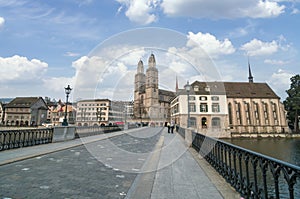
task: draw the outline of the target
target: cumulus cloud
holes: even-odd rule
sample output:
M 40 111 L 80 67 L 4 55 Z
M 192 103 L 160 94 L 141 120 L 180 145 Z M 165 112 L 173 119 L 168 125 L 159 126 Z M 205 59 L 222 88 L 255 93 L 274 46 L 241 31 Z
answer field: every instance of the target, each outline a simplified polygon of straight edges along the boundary
M 97 56 L 93 56 L 89 57 L 87 56 L 83 56 L 72 63 L 72 66 L 76 69 L 76 73 L 74 77 L 74 86 L 76 87 L 74 95 L 75 98 L 79 97 L 92 98 L 96 97 L 101 98 L 106 97 L 104 98 L 110 97 L 110 99 L 114 99 L 113 98 L 112 94 L 119 95 L 128 95 L 129 91 L 131 93 L 133 87 L 134 71 L 130 71 L 126 65 L 120 59 L 116 60 L 109 60 L 103 57 Z M 106 92 L 106 94 L 110 93 L 109 97 L 104 95 Z M 138 60 L 135 60 L 137 64 Z M 128 81 L 129 78 L 132 81 Z M 128 92 L 127 90 L 130 88 Z M 130 76 L 130 78 L 127 77 Z
M 153 14 L 153 12 L 156 6 L 157 2 L 156 0 L 117 0 L 118 2 L 122 4 L 122 5 L 118 10 L 119 13 L 121 11 L 123 7 L 126 7 L 127 9 L 125 13 L 125 14 L 129 19 L 130 20 L 136 23 L 144 25 L 149 24 L 155 21 L 156 21 L 157 18 L 155 14 Z
M 250 56 L 261 56 L 270 55 L 277 52 L 280 47 L 277 41 L 274 40 L 270 42 L 264 42 L 260 40 L 256 39 L 254 39 L 249 42 L 241 46 L 240 50 L 246 51 L 247 55 Z
M 281 69 L 280 69 L 276 72 L 274 72 L 269 80 L 269 82 L 271 86 L 275 91 L 278 95 L 283 97 L 287 96 L 285 92 L 290 86 L 290 78 L 296 74 L 294 74 L 288 71 Z
M 227 54 L 231 54 L 235 52 L 235 49 L 232 44 L 230 40 L 226 38 L 222 41 L 217 39 L 215 36 L 208 33 L 202 34 L 204 33 L 199 32 L 195 34 L 191 32 L 189 32 L 187 37 L 188 37 L 187 47 L 193 48 L 193 51 L 196 51 L 198 54 L 201 50 L 202 51 L 206 52 L 209 56 L 214 57 L 219 57 L 217 56 Z
M 20 81 L 36 79 L 41 79 L 43 74 L 47 71 L 48 65 L 48 64 L 44 62 L 37 59 L 33 59 L 29 60 L 28 58 L 19 56 L 20 55 L 14 55 L 16 56 L 6 58 L 0 57 L 0 69 L 1 67 L 0 80 L 1 82 L 12 81 Z
M 281 5 L 277 2 L 270 0 L 265 1 L 261 0 L 246 1 L 234 0 L 219 1 L 217 0 L 206 1 L 184 0 L 164 0 L 161 4 L 164 13 L 169 16 L 182 16 L 186 17 L 207 18 L 221 19 L 224 18 L 244 18 L 242 17 L 259 18 L 274 17 L 279 15 L 284 12 L 285 6 Z
M 4 25 L 5 23 L 5 19 L 2 17 L 0 17 L 0 30 Z
M 161 11 L 166 15 L 170 17 L 188 17 L 199 18 L 222 19 L 226 19 L 243 18 L 247 17 L 252 18 L 263 18 L 276 17 L 285 12 L 285 6 L 280 4 L 280 2 L 273 0 L 254 0 L 250 1 L 230 0 L 223 1 L 213 0 L 209 1 L 181 0 L 160 0 L 162 1 L 154 0 L 115 0 L 121 4 L 118 10 L 118 14 L 121 10 L 126 9 L 125 14 L 131 21 L 141 24 L 149 24 L 157 20 L 158 16 L 156 12 Z

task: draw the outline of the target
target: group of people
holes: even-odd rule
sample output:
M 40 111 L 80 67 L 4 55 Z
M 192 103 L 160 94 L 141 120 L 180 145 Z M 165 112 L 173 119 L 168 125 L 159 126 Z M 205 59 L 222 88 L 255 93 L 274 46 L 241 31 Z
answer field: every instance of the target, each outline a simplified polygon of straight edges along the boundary
M 174 120 L 171 120 L 171 122 L 168 122 L 167 125 L 168 129 L 168 133 L 172 133 L 173 135 L 175 124 Z

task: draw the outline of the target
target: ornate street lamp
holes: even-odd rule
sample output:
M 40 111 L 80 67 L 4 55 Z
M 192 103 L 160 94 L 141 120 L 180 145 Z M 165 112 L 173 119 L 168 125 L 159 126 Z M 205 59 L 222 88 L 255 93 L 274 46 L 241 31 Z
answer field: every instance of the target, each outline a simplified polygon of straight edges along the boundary
M 191 127 L 190 126 L 190 109 L 189 98 L 189 94 L 191 87 L 189 84 L 189 81 L 187 81 L 187 83 L 184 87 L 187 92 L 187 101 L 188 111 L 187 124 L 187 128 Z
M 72 89 L 69 84 L 68 86 L 63 89 L 65 89 L 66 99 L 65 113 L 63 123 L 62 121 L 62 126 L 68 126 L 67 115 L 67 107 L 69 95 L 71 92 Z

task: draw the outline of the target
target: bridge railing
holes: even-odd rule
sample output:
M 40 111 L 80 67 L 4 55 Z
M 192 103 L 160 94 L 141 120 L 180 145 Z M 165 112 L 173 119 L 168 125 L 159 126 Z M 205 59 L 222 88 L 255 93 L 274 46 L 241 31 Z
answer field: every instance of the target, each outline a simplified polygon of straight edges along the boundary
M 216 170 L 221 175 L 225 178 L 228 183 L 233 187 L 245 198 L 277 198 L 275 199 L 284 198 L 288 198 L 292 199 L 296 198 L 300 198 L 300 167 L 276 159 L 229 143 L 194 132 L 192 134 L 192 147 L 198 151 Z M 179 131 L 187 133 L 183 128 L 178 128 Z
M 97 135 L 105 133 L 109 133 L 117 131 L 121 131 L 122 129 L 122 127 L 120 126 L 86 126 L 88 127 L 83 126 L 81 127 L 76 127 L 75 139 L 76 138 L 84 137 L 88 136 Z
M 10 149 L 22 147 L 31 146 L 41 144 L 51 143 L 53 138 L 53 128 L 37 128 L 33 129 L 29 129 L 1 130 L 0 133 L 0 151 Z

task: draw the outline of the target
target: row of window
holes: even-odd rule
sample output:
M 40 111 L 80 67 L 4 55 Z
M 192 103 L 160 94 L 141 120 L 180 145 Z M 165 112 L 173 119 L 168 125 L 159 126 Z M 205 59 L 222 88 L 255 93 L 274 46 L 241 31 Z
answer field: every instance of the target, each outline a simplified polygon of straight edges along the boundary
M 199 96 L 199 100 L 202 101 L 207 101 L 208 97 L 207 99 L 207 96 Z M 219 96 L 211 96 L 211 100 L 214 101 L 219 101 Z M 196 97 L 194 96 L 189 96 L 189 100 L 192 101 L 196 100 Z
M 243 108 L 241 103 L 237 102 L 232 105 L 231 103 L 228 104 L 229 122 L 229 124 L 233 125 L 233 114 L 235 114 L 237 123 L 239 125 L 247 124 L 248 125 L 254 124 L 259 125 L 261 125 L 262 120 L 267 125 L 271 124 L 270 123 L 270 119 L 269 117 L 271 113 L 273 117 L 274 124 L 277 125 L 279 124 L 277 107 L 275 103 L 271 102 L 271 111 L 269 114 L 269 106 L 268 104 L 263 102 L 261 105 L 255 102 L 252 103 L 254 113 L 253 116 L 254 121 L 251 120 L 251 114 L 250 116 L 251 110 L 251 104 L 247 102 L 244 102 L 243 106 Z M 244 111 L 246 116 L 244 121 L 242 117 L 242 111 Z M 235 109 L 235 112 L 233 112 L 233 105 Z M 259 109 L 260 106 L 262 106 L 262 110 Z
M 211 112 L 217 113 L 220 112 L 220 107 L 219 103 L 212 103 L 211 108 Z M 209 108 L 207 103 L 200 103 L 200 104 L 199 108 L 200 112 L 209 112 Z M 195 103 L 190 103 L 190 112 L 197 112 L 196 105 Z
M 214 127 L 219 127 L 217 128 L 221 127 L 221 122 L 220 118 L 216 117 L 213 117 L 211 121 L 211 126 Z M 205 117 L 201 118 L 201 128 L 206 128 L 208 127 L 207 123 L 207 119 L 208 118 Z M 195 117 L 191 117 L 190 120 L 190 126 L 195 127 L 197 127 L 197 118 Z
M 92 111 L 97 110 L 97 111 L 100 110 L 107 110 L 107 108 L 105 107 L 101 107 L 103 108 L 78 108 L 79 111 L 87 111 L 87 110 L 91 111 L 92 109 Z
M 102 103 L 100 104 L 81 104 L 78 106 L 107 106 L 107 103 Z

